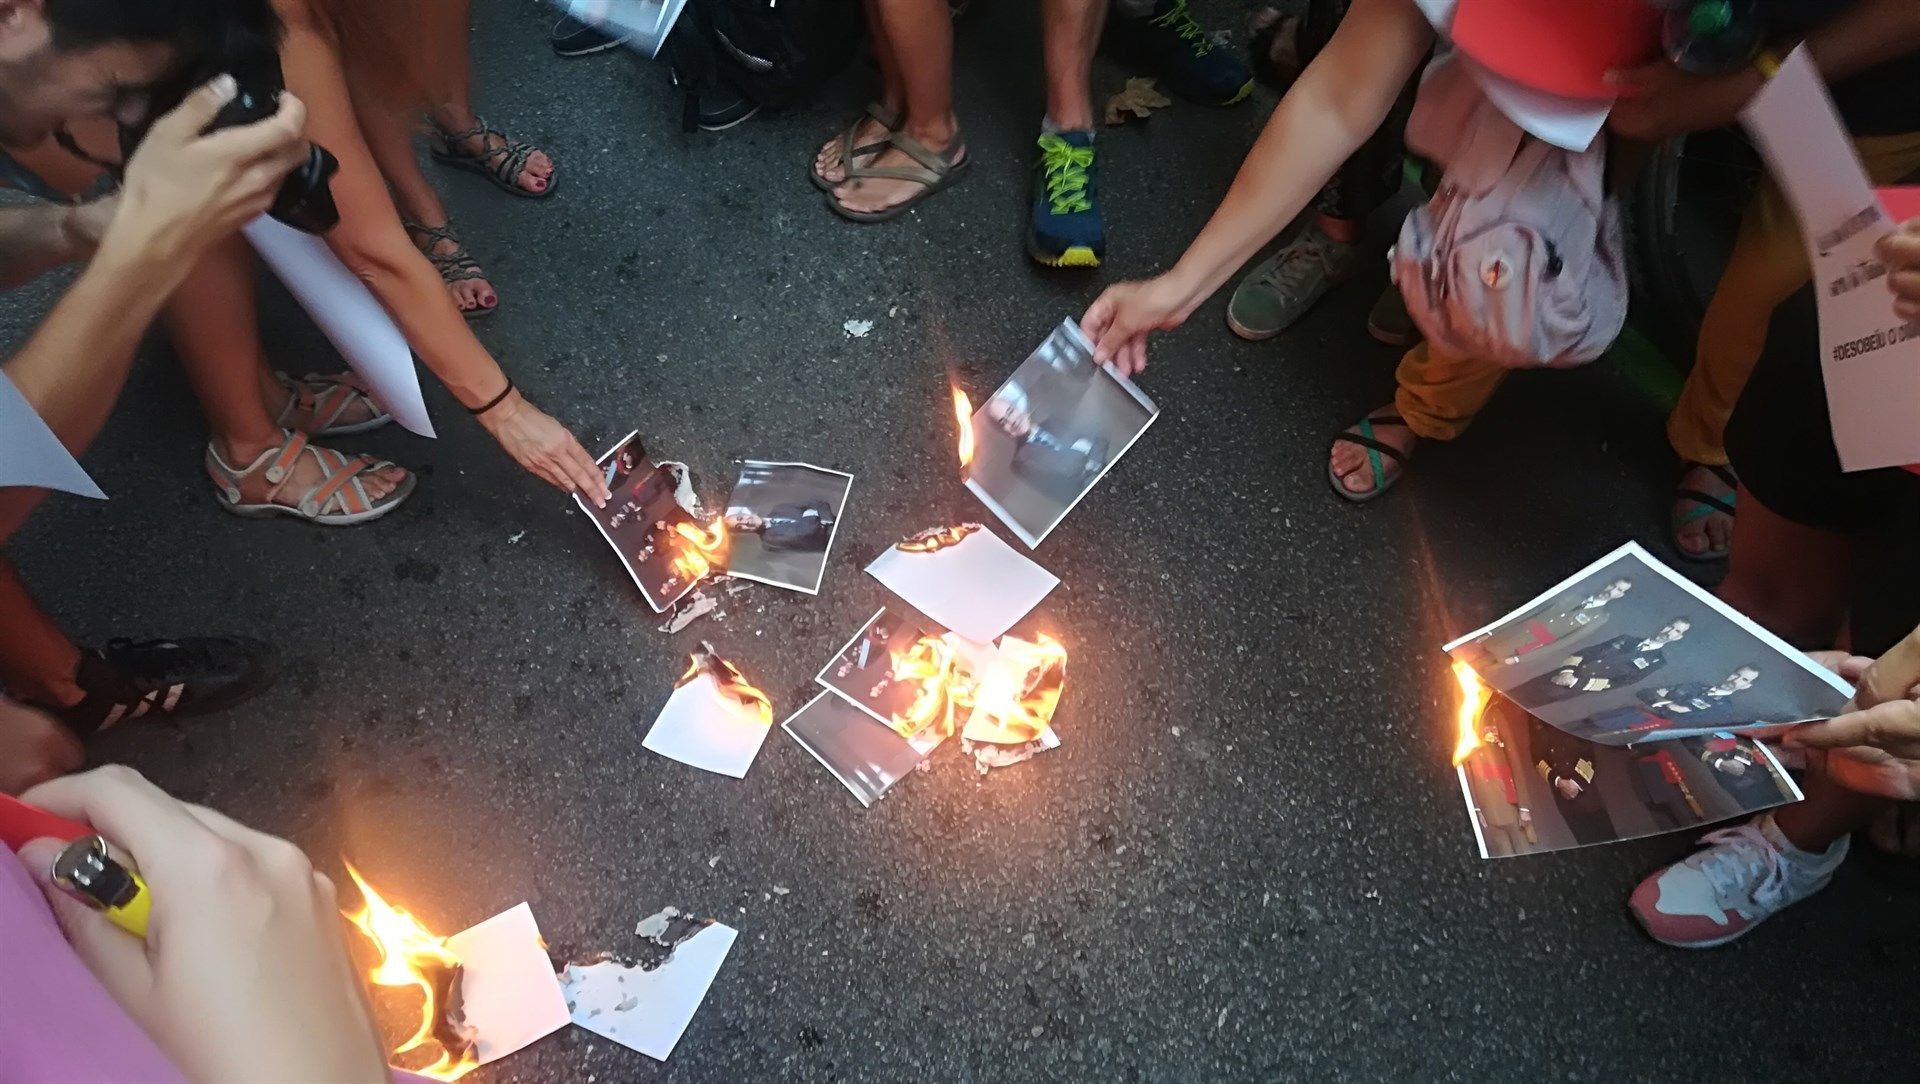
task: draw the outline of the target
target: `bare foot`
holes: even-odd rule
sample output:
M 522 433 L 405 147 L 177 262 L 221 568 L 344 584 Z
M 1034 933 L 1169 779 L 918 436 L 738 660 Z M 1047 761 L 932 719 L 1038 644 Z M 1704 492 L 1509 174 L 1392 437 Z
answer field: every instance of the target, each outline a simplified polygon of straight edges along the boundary
M 830 197 L 843 209 L 859 213 L 878 213 L 900 205 L 912 199 L 928 186 L 920 181 L 889 178 L 865 177 L 843 182 L 832 190 Z M 872 168 L 925 169 L 924 165 L 897 147 L 890 146 L 871 161 Z M 938 154 L 945 154 L 952 142 L 952 137 L 942 141 L 925 143 L 928 148 Z M 966 160 L 966 152 L 963 147 L 954 158 L 954 167 Z
M 816 175 L 830 185 L 840 185 L 846 178 L 846 165 L 842 158 L 844 130 L 832 137 L 823 144 L 814 161 L 813 168 Z M 852 145 L 857 148 L 884 142 L 889 131 L 870 115 L 860 120 Z M 856 157 L 855 164 L 865 166 L 874 160 L 874 153 Z
M 1705 504 L 1692 497 L 1676 495 L 1672 513 L 1673 533 L 1676 546 L 1688 556 L 1701 559 L 1724 554 L 1731 545 L 1735 518 L 1710 504 Z M 1730 505 L 1734 503 L 1735 489 L 1710 466 L 1696 463 L 1691 465 L 1680 478 L 1677 489 L 1690 490 L 1719 499 Z
M 250 474 L 239 481 L 243 503 L 271 503 L 295 508 L 305 495 L 325 482 L 327 475 L 313 455 L 303 453 L 297 459 L 289 474 L 277 484 L 269 482 L 264 470 Z M 394 491 L 409 475 L 403 467 L 390 466 L 384 469 L 363 471 L 355 477 L 364 485 L 369 500 L 377 501 Z M 232 442 L 216 438 L 216 445 L 223 459 L 230 467 L 243 468 L 251 464 L 263 454 L 280 446 L 278 440 L 268 443 Z
M 1331 469 L 1344 489 L 1357 495 L 1365 494 L 1391 483 L 1404 468 L 1389 456 L 1379 453 L 1386 478 L 1375 480 L 1369 448 L 1349 441 L 1334 441 L 1331 454 Z M 1376 424 L 1373 428 L 1373 438 L 1410 456 L 1419 439 L 1410 428 L 1402 425 Z M 1389 404 L 1372 413 L 1371 419 L 1393 412 L 1393 405 Z M 1358 435 L 1363 431 L 1357 422 L 1345 431 Z

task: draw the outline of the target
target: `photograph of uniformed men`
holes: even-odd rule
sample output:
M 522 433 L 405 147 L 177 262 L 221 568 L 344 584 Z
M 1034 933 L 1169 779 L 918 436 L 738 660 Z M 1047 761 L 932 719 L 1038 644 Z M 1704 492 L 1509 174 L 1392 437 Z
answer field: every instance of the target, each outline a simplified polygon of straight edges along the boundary
M 835 532 L 852 482 L 852 475 L 804 464 L 764 462 L 745 460 L 723 517 L 729 534 L 729 573 L 734 576 L 809 593 L 817 593 Z
M 1801 795 L 1775 761 L 1750 739 L 1730 736 L 1659 741 L 1629 749 L 1587 742 L 1539 721 L 1509 701 L 1495 699 L 1481 721 L 1482 743 L 1461 763 L 1462 782 L 1485 858 L 1567 849 L 1704 826 L 1798 800 Z
M 1624 549 L 1454 647 L 1453 655 L 1473 666 L 1484 681 L 1542 720 L 1580 739 L 1621 746 L 1693 732 L 1749 729 L 1832 716 L 1847 696 L 1810 658 L 1762 635 L 1755 627 L 1633 546 Z
M 677 479 L 670 468 L 654 466 L 648 459 L 636 433 L 631 434 L 597 461 L 608 478 L 612 499 L 601 509 L 577 500 L 621 558 L 632 578 L 656 613 L 663 610 L 691 590 L 693 583 L 676 573 L 673 567 L 676 541 L 671 528 L 678 523 L 695 524 L 692 516 L 676 502 Z
M 972 421 L 975 449 L 967 483 L 1029 547 L 1038 544 L 1155 419 L 1157 408 L 1139 389 L 1093 363 L 1091 347 L 1075 325 L 1068 321 L 1055 330 L 975 413 Z

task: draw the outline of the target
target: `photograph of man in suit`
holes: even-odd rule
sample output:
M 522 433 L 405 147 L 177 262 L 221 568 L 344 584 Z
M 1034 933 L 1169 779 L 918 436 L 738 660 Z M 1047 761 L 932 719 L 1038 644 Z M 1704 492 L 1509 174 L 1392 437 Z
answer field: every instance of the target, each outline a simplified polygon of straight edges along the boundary
M 1017 442 L 1009 466 L 1015 474 L 1060 504 L 1072 504 L 1099 475 L 1106 465 L 1109 453 L 1109 442 L 1101 436 L 1075 436 L 1059 431 L 1062 422 L 1053 418 L 1036 419 L 1029 395 L 1016 383 L 1010 382 L 985 404 L 986 415 L 998 428 Z
M 729 509 L 725 516 L 726 527 L 734 534 L 757 534 L 767 550 L 786 551 L 823 551 L 832 537 L 835 520 L 833 507 L 825 500 L 811 499 L 806 501 L 775 504 L 764 514 L 757 514 L 746 508 Z

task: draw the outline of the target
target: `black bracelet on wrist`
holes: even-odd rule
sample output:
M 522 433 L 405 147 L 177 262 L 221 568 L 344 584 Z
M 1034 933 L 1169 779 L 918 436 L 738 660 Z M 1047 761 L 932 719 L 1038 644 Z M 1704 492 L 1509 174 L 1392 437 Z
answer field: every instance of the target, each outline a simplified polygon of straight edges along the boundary
M 476 407 L 466 407 L 470 415 L 477 417 L 489 411 L 498 405 L 514 392 L 515 388 L 513 381 L 509 378 L 505 387 L 500 393 L 483 405 Z

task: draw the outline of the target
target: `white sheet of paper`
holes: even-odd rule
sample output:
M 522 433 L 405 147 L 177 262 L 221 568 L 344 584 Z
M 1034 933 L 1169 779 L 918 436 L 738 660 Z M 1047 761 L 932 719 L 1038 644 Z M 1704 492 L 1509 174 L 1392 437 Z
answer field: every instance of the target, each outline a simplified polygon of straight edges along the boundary
M 1920 462 L 1920 353 L 1920 321 L 1908 323 L 1896 317 L 1874 246 L 1893 229 L 1806 49 L 1797 49 L 1749 104 L 1741 117 L 1798 216 L 1813 270 L 1824 378 L 1835 444 L 1844 471 L 1854 471 Z
M 586 965 L 568 965 L 562 981 L 573 1024 L 662 1062 L 669 1057 L 697 1011 L 737 937 L 737 930 L 715 922 L 676 946 L 667 962 L 650 971 L 609 961 Z
M 690 682 L 675 689 L 643 741 L 644 748 L 703 770 L 743 779 L 771 729 L 771 716 L 721 691 L 711 674 L 703 672 Z
M 4 372 L 0 372 L 0 485 L 54 489 L 90 498 L 105 499 L 105 495 L 44 422 Z
M 511 1054 L 570 1023 L 567 1003 L 546 952 L 529 905 L 524 902 L 447 939 L 448 946 L 463 962 L 462 993 L 467 1021 L 477 1029 L 476 1057 L 484 1065 Z
M 869 564 L 866 571 L 909 604 L 966 639 L 988 644 L 1007 631 L 1059 584 L 1058 578 L 1020 553 L 983 525 L 955 544 L 930 552 L 907 552 L 892 546 Z
M 272 270 L 350 366 L 370 387 L 374 397 L 407 430 L 427 438 L 436 436 L 425 405 L 409 344 L 385 309 L 358 278 L 344 266 L 322 240 L 264 216 L 247 225 L 243 232 Z

